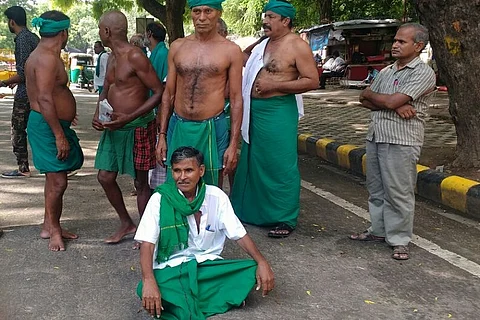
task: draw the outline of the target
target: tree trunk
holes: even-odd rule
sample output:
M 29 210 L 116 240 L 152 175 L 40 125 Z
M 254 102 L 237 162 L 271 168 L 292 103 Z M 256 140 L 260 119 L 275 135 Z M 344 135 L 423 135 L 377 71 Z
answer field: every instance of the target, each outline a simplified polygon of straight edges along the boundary
M 183 16 L 185 8 L 186 0 L 166 0 L 166 5 L 160 5 L 157 0 L 138 0 L 138 4 L 144 8 L 148 12 L 153 16 L 160 20 L 167 30 L 169 41 L 171 43 L 178 38 L 184 37 L 183 20 Z
M 454 1 L 436 0 L 416 0 L 415 4 L 421 21 L 429 30 L 431 43 L 441 78 L 446 81 L 450 101 L 449 110 L 456 128 L 457 138 L 456 157 L 453 163 L 453 167 L 480 167 L 480 59 L 478 58 L 480 43 L 478 36 L 480 32 L 480 0 L 458 0 Z
M 319 13 L 320 23 L 330 23 L 332 19 L 332 1 L 334 0 L 318 0 Z
M 184 37 L 183 18 L 185 10 L 186 0 L 166 0 L 166 22 L 165 26 L 166 26 L 169 38 L 169 42 L 171 43 L 178 38 Z

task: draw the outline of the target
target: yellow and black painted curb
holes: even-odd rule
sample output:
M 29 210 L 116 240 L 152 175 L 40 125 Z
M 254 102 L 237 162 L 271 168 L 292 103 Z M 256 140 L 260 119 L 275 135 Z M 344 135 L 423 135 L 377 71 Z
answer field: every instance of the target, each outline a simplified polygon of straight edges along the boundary
M 451 175 L 433 170 L 428 167 L 418 164 L 417 169 L 418 175 L 416 189 L 416 193 L 423 197 L 478 218 L 480 218 L 480 183 L 459 176 Z M 325 138 L 319 138 L 309 134 L 298 134 L 298 152 L 308 154 L 322 159 L 340 167 L 348 170 L 357 175 L 365 176 L 366 170 L 366 152 L 365 148 L 347 144 L 341 144 L 331 139 Z

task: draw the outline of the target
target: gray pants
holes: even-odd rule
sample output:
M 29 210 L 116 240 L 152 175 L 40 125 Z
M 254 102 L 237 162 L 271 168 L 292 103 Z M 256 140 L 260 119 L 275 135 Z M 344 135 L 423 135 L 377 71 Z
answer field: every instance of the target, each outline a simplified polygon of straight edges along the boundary
M 415 195 L 414 191 L 417 177 L 416 165 L 420 156 L 421 146 L 407 146 L 367 141 L 366 146 L 366 167 L 367 188 L 370 195 L 368 201 L 370 217 L 371 217 L 371 227 L 367 230 L 373 235 L 385 237 L 388 244 L 392 246 L 403 245 L 408 245 L 412 238 L 415 201 Z

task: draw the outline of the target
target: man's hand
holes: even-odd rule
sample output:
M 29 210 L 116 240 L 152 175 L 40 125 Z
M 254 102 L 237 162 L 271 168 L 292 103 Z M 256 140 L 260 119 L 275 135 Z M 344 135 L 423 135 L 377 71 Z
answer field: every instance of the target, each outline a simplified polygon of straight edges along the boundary
M 103 131 L 104 129 L 104 128 L 103 124 L 99 121 L 98 116 L 98 114 L 95 114 L 92 120 L 92 126 L 95 130 L 99 131 Z
M 416 115 L 416 111 L 413 106 L 409 104 L 406 104 L 396 109 L 395 110 L 396 113 L 402 118 L 408 120 L 414 118 Z
M 262 296 L 266 296 L 269 292 L 273 290 L 274 286 L 274 276 L 273 271 L 268 263 L 266 261 L 258 264 L 256 273 L 257 285 L 256 290 L 258 291 L 261 287 L 262 289 Z
M 63 134 L 61 137 L 56 138 L 57 158 L 58 159 L 62 161 L 66 160 L 68 157 L 70 149 L 70 146 L 67 140 Z
M 167 154 L 167 146 L 165 134 L 160 134 L 158 138 L 158 141 L 156 149 L 156 158 L 158 163 L 163 167 L 167 166 L 166 165 L 165 163 Z
M 111 117 L 112 121 L 103 123 L 104 128 L 108 129 L 112 131 L 117 130 L 121 128 L 131 121 L 130 117 L 126 114 L 122 113 L 113 112 Z
M 360 102 L 363 102 L 365 99 L 366 101 L 365 94 L 369 94 L 366 92 L 371 91 L 370 87 L 368 87 L 364 89 L 361 93 L 359 99 Z
M 256 93 L 260 95 L 264 95 L 275 90 L 275 81 L 268 80 L 262 79 L 257 79 L 255 83 L 255 89 Z
M 237 165 L 237 160 L 238 158 L 236 145 L 230 145 L 226 150 L 224 154 L 223 161 L 223 166 L 224 170 L 223 174 L 226 175 L 234 171 Z
M 161 312 L 163 309 L 161 301 L 161 295 L 157 284 L 154 279 L 143 282 L 142 294 L 142 303 L 143 307 L 150 315 L 155 317 L 160 318 Z

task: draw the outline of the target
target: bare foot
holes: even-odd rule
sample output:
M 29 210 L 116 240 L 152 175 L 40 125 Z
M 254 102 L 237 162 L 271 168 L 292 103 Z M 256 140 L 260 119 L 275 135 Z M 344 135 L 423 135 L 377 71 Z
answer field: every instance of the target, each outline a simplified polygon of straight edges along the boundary
M 104 240 L 106 243 L 111 244 L 115 244 L 121 241 L 123 237 L 127 235 L 132 234 L 136 232 L 136 227 L 133 223 L 128 225 L 124 226 L 123 225 L 118 229 L 116 233 Z
M 48 247 L 50 251 L 65 251 L 65 246 L 60 233 L 56 234 L 51 235 Z
M 68 231 L 64 229 L 62 229 L 62 238 L 65 239 L 78 239 L 78 235 L 75 234 Z M 50 233 L 48 230 L 44 229 L 42 229 L 40 235 L 41 238 L 45 239 L 49 239 L 50 237 Z
M 135 241 L 133 246 L 132 247 L 133 250 L 139 250 L 141 245 L 141 243 L 140 243 L 136 241 Z

